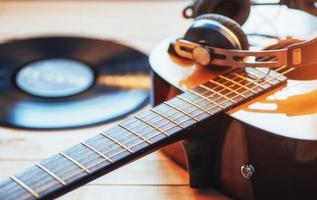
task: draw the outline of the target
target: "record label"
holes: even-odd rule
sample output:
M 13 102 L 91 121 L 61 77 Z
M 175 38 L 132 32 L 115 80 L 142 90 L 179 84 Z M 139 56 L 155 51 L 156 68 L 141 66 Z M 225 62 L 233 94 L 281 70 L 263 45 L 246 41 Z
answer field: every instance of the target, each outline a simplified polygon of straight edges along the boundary
M 36 96 L 45 97 L 64 97 L 74 95 L 84 91 L 92 85 L 94 81 L 94 74 L 90 67 L 80 62 L 74 60 L 66 59 L 47 59 L 33 62 L 25 66 L 17 73 L 16 80 L 16 85 L 24 91 Z

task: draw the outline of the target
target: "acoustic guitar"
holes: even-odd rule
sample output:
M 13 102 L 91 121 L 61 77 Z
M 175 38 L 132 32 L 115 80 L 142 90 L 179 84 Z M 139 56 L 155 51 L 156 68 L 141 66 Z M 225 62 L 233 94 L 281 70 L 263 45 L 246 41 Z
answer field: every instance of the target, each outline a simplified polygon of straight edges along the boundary
M 215 184 L 213 176 L 218 169 L 214 163 L 216 151 L 214 151 L 223 135 L 221 130 L 229 125 L 225 118 L 223 113 L 230 110 L 229 114 L 245 123 L 251 123 L 238 116 L 238 112 L 243 112 L 242 116 L 246 116 L 244 109 L 249 108 L 249 113 L 260 113 L 258 108 L 249 107 L 245 105 L 234 111 L 232 109 L 248 101 L 263 101 L 266 97 L 254 98 L 270 91 L 293 91 L 298 92 L 296 84 L 288 84 L 285 75 L 294 70 L 292 67 L 282 66 L 275 70 L 268 71 L 252 68 L 246 70 L 242 68 L 219 73 L 219 76 L 209 72 L 202 78 L 195 80 L 195 74 L 202 72 L 198 70 L 186 80 L 180 77 L 187 73 L 182 73 L 178 78 L 175 73 L 169 74 L 173 70 L 190 69 L 182 66 L 174 58 L 167 53 L 168 41 L 165 41 L 155 49 L 151 57 L 151 61 L 155 75 L 153 75 L 154 99 L 167 100 L 148 110 L 127 119 L 113 127 L 52 157 L 40 162 L 23 172 L 11 176 L 0 183 L 0 199 L 50 199 L 55 198 L 118 168 L 167 145 L 185 139 L 184 145 L 187 155 L 191 177 L 191 183 L 193 187 L 205 187 Z M 258 182 L 257 188 L 264 190 L 268 189 L 265 197 L 273 195 L 270 188 L 266 188 L 268 180 L 272 180 L 271 184 L 277 187 L 283 184 L 289 185 L 291 189 L 299 187 L 297 190 L 289 191 L 286 195 L 297 197 L 299 192 L 304 191 L 311 197 L 313 185 L 301 185 L 309 182 L 317 176 L 313 169 L 315 160 L 310 152 L 308 157 L 303 151 L 314 143 L 313 134 L 303 139 L 291 135 L 263 134 L 261 126 L 250 128 L 255 131 L 247 131 L 246 135 L 250 138 L 250 152 L 252 152 L 245 166 L 239 170 L 239 177 L 245 177 L 249 180 Z M 221 161 L 223 169 L 221 173 L 231 177 L 230 166 Z M 243 187 L 237 192 L 228 191 L 235 197 L 245 196 L 238 193 L 246 191 Z M 157 59 L 166 67 L 161 68 L 155 65 Z M 280 127 L 271 120 L 268 127 Z M 298 151 L 300 143 L 304 149 L 294 155 L 294 150 Z M 232 183 L 237 178 L 233 176 L 231 180 L 222 183 Z M 230 129 L 239 130 L 234 125 L 230 125 Z M 168 74 L 172 79 L 161 79 Z M 181 88 L 178 84 L 180 79 L 183 79 Z M 193 63 L 187 63 L 183 66 L 193 66 Z M 234 155 L 235 148 L 229 149 Z M 179 67 L 170 69 L 174 64 Z M 284 167 L 277 171 L 273 171 L 279 167 Z M 183 93 L 177 95 L 181 89 Z M 285 90 L 280 89 L 286 86 Z M 186 81 L 191 79 L 196 81 Z M 299 170 L 295 174 L 294 170 Z M 226 154 L 231 152 L 222 152 Z
M 317 105 L 316 101 L 317 93 L 317 71 L 315 66 L 307 66 L 304 70 L 283 66 L 273 71 L 262 69 L 239 69 L 225 71 L 205 68 L 169 55 L 167 51 L 170 40 L 165 40 L 153 52 L 150 59 L 153 70 L 152 83 L 153 81 L 152 100 L 154 107 L 127 119 L 115 126 L 91 138 L 36 164 L 28 169 L 0 182 L 0 199 L 13 200 L 53 199 L 156 150 L 161 149 L 182 166 L 189 170 L 191 187 L 203 188 L 214 186 L 229 194 L 234 198 L 247 199 L 316 199 L 317 161 Z
M 189 170 L 191 187 L 200 187 L 216 186 L 225 192 L 239 199 L 317 199 L 316 185 L 317 171 L 314 169 L 317 163 L 317 79 L 317 70 L 315 65 L 310 65 L 303 68 L 295 70 L 285 74 L 289 79 L 286 86 L 272 91 L 233 109 L 215 119 L 204 129 L 193 131 L 196 136 L 174 144 L 162 150 L 181 166 Z M 163 42 L 153 51 L 150 59 L 153 70 L 153 105 L 157 105 L 189 89 L 206 86 L 201 84 L 219 75 L 222 71 L 213 70 L 197 65 L 191 61 L 185 60 L 166 53 L 170 40 Z M 253 86 L 249 77 L 244 77 L 234 71 L 229 77 L 220 76 L 222 84 L 211 84 L 216 88 L 213 95 L 220 97 L 223 93 L 217 90 L 230 92 L 227 87 L 241 87 L 248 89 Z M 280 41 L 266 49 L 272 49 L 283 48 L 300 40 L 289 39 Z M 263 69 L 256 69 L 264 75 L 268 72 Z M 232 92 L 238 95 L 238 91 Z

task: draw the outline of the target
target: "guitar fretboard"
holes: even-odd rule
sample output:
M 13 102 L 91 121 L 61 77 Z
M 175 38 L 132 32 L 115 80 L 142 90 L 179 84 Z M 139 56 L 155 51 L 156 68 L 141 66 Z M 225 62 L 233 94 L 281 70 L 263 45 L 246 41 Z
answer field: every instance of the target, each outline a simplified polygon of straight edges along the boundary
M 255 79 L 250 78 L 243 69 L 237 69 L 207 82 L 192 90 L 186 92 L 156 107 L 140 113 L 101 133 L 62 152 L 35 165 L 23 172 L 17 174 L 1 182 L 0 183 L 0 199 L 5 199 L 9 200 L 18 199 L 40 199 L 55 198 L 106 173 L 111 171 L 129 162 L 147 154 L 163 146 L 184 138 L 190 135 L 188 128 L 198 125 L 204 120 L 216 115 L 217 113 L 226 111 L 258 95 L 285 83 L 286 79 L 284 76 L 274 71 L 267 73 L 257 69 L 252 69 L 247 73 L 252 73 L 252 77 L 259 77 Z

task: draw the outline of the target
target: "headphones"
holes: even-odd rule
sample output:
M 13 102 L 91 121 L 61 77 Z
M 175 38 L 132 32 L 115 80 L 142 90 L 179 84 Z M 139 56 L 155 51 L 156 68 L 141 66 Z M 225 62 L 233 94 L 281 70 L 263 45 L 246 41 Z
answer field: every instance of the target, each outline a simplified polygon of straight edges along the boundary
M 183 16 L 186 18 L 195 18 L 199 16 L 204 14 L 211 13 L 223 15 L 228 17 L 239 23 L 241 25 L 246 21 L 249 15 L 251 5 L 257 6 L 264 5 L 285 5 L 290 8 L 304 11 L 313 15 L 317 16 L 317 0 L 281 0 L 276 3 L 257 3 L 256 1 L 246 0 L 194 0 L 192 4 L 186 7 L 183 11 Z
M 179 57 L 195 61 L 197 63 L 204 66 L 208 65 L 227 66 L 236 68 L 243 67 L 260 67 L 275 68 L 283 66 L 290 66 L 299 67 L 311 64 L 317 63 L 317 56 L 312 56 L 312 52 L 317 52 L 317 38 L 307 41 L 296 43 L 282 49 L 255 51 L 248 51 L 249 45 L 248 40 L 246 35 L 240 26 L 245 22 L 249 15 L 251 5 L 276 5 L 276 3 L 271 3 L 263 4 L 253 3 L 249 0 L 195 0 L 192 4 L 184 9 L 183 14 L 186 18 L 196 17 L 194 22 L 185 34 L 183 38 L 179 38 L 170 43 L 169 52 Z M 291 8 L 296 8 L 317 16 L 316 0 L 281 0 L 278 4 L 286 5 Z

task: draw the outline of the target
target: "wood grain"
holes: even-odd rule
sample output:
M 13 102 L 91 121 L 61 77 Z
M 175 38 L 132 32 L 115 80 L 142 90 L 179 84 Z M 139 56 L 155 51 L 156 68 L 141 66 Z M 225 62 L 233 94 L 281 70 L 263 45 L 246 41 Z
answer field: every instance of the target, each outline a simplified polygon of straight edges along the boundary
M 184 20 L 181 16 L 181 10 L 189 3 L 185 1 L 44 1 L 0 1 L 0 41 L 4 41 L 21 38 L 48 35 L 66 35 L 91 37 L 103 39 L 114 39 L 134 47 L 148 54 L 158 42 L 172 35 L 183 33 L 191 22 Z M 148 156 L 99 179 L 81 188 L 62 197 L 61 199 L 110 199 L 114 200 L 125 199 L 147 199 L 151 200 L 166 199 L 195 199 L 199 200 L 210 199 L 228 199 L 226 197 L 212 189 L 204 191 L 189 189 L 187 173 L 173 163 L 161 153 L 157 152 Z M 82 129 L 62 131 L 35 131 L 18 130 L 4 127 L 0 127 L 0 179 L 4 178 L 81 141 L 94 135 L 112 125 L 108 124 L 101 126 Z

